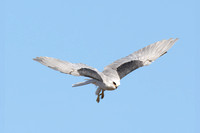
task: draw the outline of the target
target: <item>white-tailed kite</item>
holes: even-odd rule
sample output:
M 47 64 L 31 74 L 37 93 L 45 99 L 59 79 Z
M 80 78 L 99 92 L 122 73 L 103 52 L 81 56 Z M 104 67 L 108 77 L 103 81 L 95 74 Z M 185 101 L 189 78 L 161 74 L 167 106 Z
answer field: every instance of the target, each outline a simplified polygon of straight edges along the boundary
M 83 82 L 78 83 L 71 85 L 74 87 L 80 86 L 88 84 L 94 84 L 98 87 L 95 93 L 97 96 L 98 94 L 96 101 L 99 102 L 100 100 L 100 95 L 102 100 L 104 97 L 104 91 L 109 90 L 115 90 L 120 84 L 120 80 L 128 74 L 133 71 L 140 67 L 149 65 L 158 58 L 167 53 L 167 52 L 174 44 L 178 39 L 172 39 L 172 38 L 168 40 L 162 40 L 147 46 L 127 56 L 116 61 L 109 65 L 104 68 L 103 72 L 100 72 L 96 69 L 81 63 L 72 63 L 65 61 L 64 61 L 50 57 L 38 57 L 34 58 L 34 60 L 39 62 L 42 64 L 60 72 L 76 76 L 83 76 L 91 78 Z

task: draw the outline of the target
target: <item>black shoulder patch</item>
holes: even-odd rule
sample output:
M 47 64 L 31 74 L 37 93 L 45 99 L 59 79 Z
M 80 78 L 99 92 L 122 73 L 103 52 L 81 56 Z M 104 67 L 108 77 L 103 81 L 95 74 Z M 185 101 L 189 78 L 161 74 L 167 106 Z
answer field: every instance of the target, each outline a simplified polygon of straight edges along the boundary
M 83 76 L 89 77 L 103 82 L 103 81 L 100 75 L 95 71 L 91 69 L 87 68 L 82 68 L 78 70 L 77 70 L 80 75 Z
M 142 66 L 143 66 L 143 62 L 138 60 L 132 60 L 134 61 L 127 62 L 119 66 L 117 69 L 118 74 L 120 78 L 121 79 L 128 74 L 138 68 Z

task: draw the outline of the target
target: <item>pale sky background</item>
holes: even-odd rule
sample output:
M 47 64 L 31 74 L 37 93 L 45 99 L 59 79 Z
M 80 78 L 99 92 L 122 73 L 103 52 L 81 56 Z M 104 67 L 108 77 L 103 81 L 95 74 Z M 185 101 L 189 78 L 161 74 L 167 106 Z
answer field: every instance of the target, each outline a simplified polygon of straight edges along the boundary
M 3 133 L 200 133 L 200 116 L 200 87 L 199 83 L 200 79 L 199 72 L 200 63 L 199 44 L 199 24 L 200 2 L 193 0 L 101 0 L 7 0 L 1 3 L 1 27 L 0 34 L 2 39 L 0 39 L 1 49 L 1 74 L 0 103 L 0 132 Z M 90 85 L 72 89 L 71 84 L 82 81 L 86 78 L 82 77 L 77 77 L 66 75 L 50 69 L 32 60 L 35 56 L 48 56 L 57 58 L 75 63 L 85 63 L 102 71 L 103 67 L 114 61 L 150 44 L 163 39 L 168 39 L 172 37 L 179 39 L 169 52 L 149 66 L 141 68 L 130 74 L 121 81 L 121 85 L 117 90 L 109 92 L 105 92 L 105 97 L 100 103 L 96 103 L 95 86 Z

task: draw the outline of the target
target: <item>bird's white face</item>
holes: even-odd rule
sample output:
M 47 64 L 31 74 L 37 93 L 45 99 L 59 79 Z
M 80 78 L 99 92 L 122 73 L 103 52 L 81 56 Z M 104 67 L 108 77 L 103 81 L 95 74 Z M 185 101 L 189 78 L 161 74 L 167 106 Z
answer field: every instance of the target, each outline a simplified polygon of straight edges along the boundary
M 120 82 L 116 80 L 112 81 L 114 80 L 111 81 L 110 79 L 109 83 L 108 81 L 106 85 L 107 85 L 106 91 L 107 90 L 113 90 L 117 89 L 120 84 Z

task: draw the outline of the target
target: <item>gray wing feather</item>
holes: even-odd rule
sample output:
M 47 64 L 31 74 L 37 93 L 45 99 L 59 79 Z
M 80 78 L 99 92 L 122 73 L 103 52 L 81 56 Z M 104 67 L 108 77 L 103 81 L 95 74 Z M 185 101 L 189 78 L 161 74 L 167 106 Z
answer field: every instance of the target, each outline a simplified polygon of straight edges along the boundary
M 60 60 L 55 58 L 49 57 L 37 57 L 32 60 L 34 60 L 39 62 L 40 63 L 53 69 L 59 71 L 63 73 L 72 75 L 77 76 L 83 76 L 88 77 L 99 80 L 100 81 L 102 81 L 101 74 L 97 69 L 91 67 L 81 63 L 72 63 L 65 61 Z
M 103 82 L 103 80 L 99 74 L 98 73 L 98 72 L 93 70 L 89 68 L 82 68 L 78 70 L 77 70 L 80 75 L 88 77 L 95 79 L 96 79 Z
M 111 64 L 105 67 L 104 70 L 105 72 L 109 70 L 109 69 L 113 69 L 113 70 L 117 71 L 119 77 L 122 78 L 134 70 L 140 67 L 144 66 L 149 65 L 158 58 L 163 55 L 167 53 L 167 52 L 174 44 L 178 39 L 177 38 L 175 39 L 170 38 L 169 40 L 165 40 L 159 41 L 150 45 L 147 46 L 125 57 L 118 60 L 117 60 Z
M 138 68 L 142 66 L 143 66 L 143 62 L 138 60 L 132 60 L 134 61 L 127 62 L 121 65 L 117 68 L 117 72 L 120 78 L 121 79 L 128 74 Z

